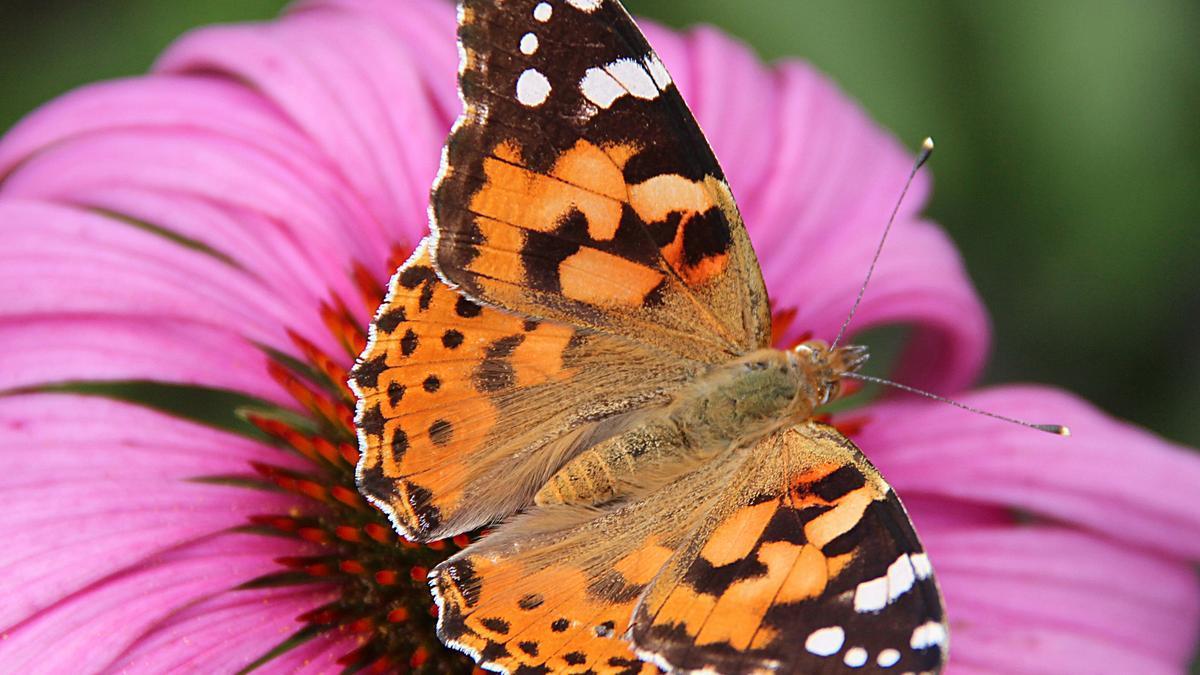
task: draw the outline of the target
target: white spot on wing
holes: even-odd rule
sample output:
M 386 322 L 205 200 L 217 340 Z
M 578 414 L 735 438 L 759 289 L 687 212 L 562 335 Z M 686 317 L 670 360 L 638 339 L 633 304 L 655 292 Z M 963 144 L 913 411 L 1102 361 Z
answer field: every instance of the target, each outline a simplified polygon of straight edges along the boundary
M 654 82 L 660 90 L 664 90 L 673 83 L 665 67 L 655 53 L 649 53 L 643 60 Z
M 879 611 L 885 607 L 888 601 L 888 581 L 886 577 L 879 577 L 868 581 L 859 583 L 855 590 L 854 605 L 856 612 L 863 613 Z
M 608 109 L 615 100 L 626 93 L 625 89 L 607 72 L 600 68 L 589 68 L 580 82 L 580 91 L 585 98 L 601 108 Z
M 527 33 L 521 38 L 520 45 L 520 51 L 525 55 L 532 55 L 537 51 L 539 44 L 537 36 L 532 33 Z
M 862 582 L 856 587 L 854 601 L 856 611 L 862 613 L 878 611 L 910 590 L 917 579 L 924 579 L 931 573 L 927 559 L 921 553 L 919 558 L 902 553 L 888 568 L 885 575 L 868 581 Z
M 671 84 L 670 77 L 656 56 L 651 52 L 640 61 L 629 58 L 622 58 L 602 67 L 589 68 L 579 83 L 580 90 L 585 99 L 600 108 L 609 109 L 615 100 L 627 95 L 646 100 L 652 100 L 658 97 L 662 90 Z
M 858 668 L 864 666 L 868 658 L 868 653 L 863 647 L 854 647 L 846 651 L 843 661 L 846 665 L 852 668 Z
M 843 629 L 839 626 L 830 626 L 813 631 L 806 640 L 805 645 L 806 650 L 818 656 L 829 656 L 838 652 L 844 643 L 845 635 Z
M 534 8 L 533 17 L 540 22 L 546 22 L 552 17 L 553 9 L 549 3 L 545 2 L 541 2 Z
M 569 4 L 583 12 L 590 13 L 598 9 L 602 4 L 604 0 L 567 0 Z
M 910 642 L 910 646 L 916 650 L 925 649 L 940 645 L 946 640 L 946 631 L 944 626 L 940 623 L 933 621 L 929 621 L 914 629 Z
M 621 58 L 603 68 L 626 89 L 629 93 L 638 98 L 649 100 L 656 98 L 660 92 L 649 72 L 640 62 L 627 58 Z
M 907 554 L 901 554 L 889 567 L 887 571 L 888 589 L 888 598 L 890 602 L 911 589 L 915 580 L 914 568 Z
M 917 579 L 922 580 L 929 578 L 932 574 L 932 568 L 926 553 L 917 553 L 910 556 L 910 560 Z
M 880 667 L 887 668 L 892 666 L 899 662 L 901 655 L 899 651 L 891 648 L 888 648 L 881 651 L 877 658 L 877 663 Z
M 526 69 L 519 77 L 517 83 L 517 98 L 524 105 L 530 107 L 536 107 L 544 103 L 551 91 L 551 86 L 548 80 L 542 73 L 535 69 Z

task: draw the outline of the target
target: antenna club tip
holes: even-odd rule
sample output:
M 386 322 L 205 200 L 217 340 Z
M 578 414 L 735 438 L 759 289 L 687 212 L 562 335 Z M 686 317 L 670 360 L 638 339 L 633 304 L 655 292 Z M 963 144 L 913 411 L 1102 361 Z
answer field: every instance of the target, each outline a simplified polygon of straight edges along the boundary
M 1064 437 L 1069 437 L 1071 434 L 1069 427 L 1064 425 L 1042 424 L 1036 424 L 1038 425 L 1033 425 L 1036 429 Z
M 932 152 L 935 146 L 932 137 L 926 137 L 922 143 L 922 149 L 926 152 Z

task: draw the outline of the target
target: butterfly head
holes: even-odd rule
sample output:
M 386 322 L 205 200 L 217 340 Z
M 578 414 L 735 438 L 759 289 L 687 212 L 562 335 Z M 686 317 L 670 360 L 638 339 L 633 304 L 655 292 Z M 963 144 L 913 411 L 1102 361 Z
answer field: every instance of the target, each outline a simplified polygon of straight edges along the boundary
M 842 378 L 845 374 L 855 372 L 868 360 L 868 349 L 863 345 L 849 345 L 832 348 L 822 340 L 812 340 L 801 343 L 792 349 L 802 368 L 807 374 L 811 382 L 816 388 L 816 404 L 820 405 L 828 402 L 837 396 Z

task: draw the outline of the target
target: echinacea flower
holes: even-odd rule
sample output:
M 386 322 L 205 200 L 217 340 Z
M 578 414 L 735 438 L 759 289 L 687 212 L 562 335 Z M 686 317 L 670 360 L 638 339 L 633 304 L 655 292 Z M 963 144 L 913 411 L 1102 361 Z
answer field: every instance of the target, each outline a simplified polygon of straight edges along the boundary
M 352 401 L 344 381 L 386 277 L 426 231 L 426 199 L 448 128 L 457 111 L 453 9 L 440 0 L 309 0 L 273 23 L 205 28 L 171 46 L 149 76 L 85 87 L 35 112 L 0 141 L 0 471 L 0 572 L 0 669 L 8 672 L 238 670 L 260 665 L 278 672 L 331 671 L 341 666 L 433 672 L 470 671 L 470 663 L 437 643 L 424 573 L 466 539 L 419 546 L 400 540 L 353 489 Z M 952 672 L 1178 672 L 1188 662 L 1200 617 L 1200 593 L 1190 564 L 1200 558 L 1200 462 L 1186 450 L 1113 419 L 1064 392 L 1024 385 L 964 393 L 965 402 L 1005 414 L 1069 423 L 1075 435 L 1067 441 L 932 403 L 894 398 L 854 411 L 843 423 L 904 497 L 940 575 L 952 628 Z M 647 31 L 722 160 L 754 240 L 787 344 L 805 333 L 830 338 L 846 314 L 911 159 L 902 148 L 808 65 L 791 61 L 766 69 L 744 47 L 709 29 L 680 35 L 650 26 Z M 987 318 L 946 235 L 918 215 L 929 184 L 918 178 L 853 328 L 902 323 L 915 328 L 898 379 L 942 392 L 961 392 L 978 376 L 988 344 Z

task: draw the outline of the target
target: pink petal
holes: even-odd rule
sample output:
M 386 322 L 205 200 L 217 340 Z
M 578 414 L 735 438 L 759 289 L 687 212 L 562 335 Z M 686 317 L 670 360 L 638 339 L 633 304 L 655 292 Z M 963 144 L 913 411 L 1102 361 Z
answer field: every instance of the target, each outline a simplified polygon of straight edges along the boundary
M 1015 520 L 1011 511 L 1005 507 L 962 500 L 954 500 L 946 497 L 906 492 L 900 495 L 903 504 L 917 528 L 918 533 L 922 534 L 934 530 L 956 530 L 967 528 L 991 527 L 1013 525 Z
M 152 318 L 122 319 L 88 315 L 0 318 L 0 391 L 66 382 L 150 380 L 233 390 L 294 407 L 295 401 L 267 373 L 267 359 L 264 352 L 231 332 L 192 322 Z
M 371 298 L 369 310 L 349 271 L 355 261 L 346 256 L 341 262 L 334 262 L 347 246 L 333 238 L 311 236 L 268 215 L 218 203 L 206 197 L 159 190 L 153 187 L 76 186 L 70 195 L 73 202 L 139 222 L 149 223 L 167 232 L 208 247 L 260 281 L 271 298 L 279 304 L 293 308 L 295 318 L 290 325 L 316 320 L 316 308 L 336 297 L 348 301 L 348 308 L 364 319 L 375 309 L 377 298 Z
M 251 514 L 285 513 L 297 503 L 292 497 L 265 491 L 195 482 L 194 478 L 206 476 L 250 475 L 249 461 L 264 461 L 300 469 L 300 461 L 264 445 L 124 403 L 94 397 L 44 394 L 0 398 L 0 493 L 4 494 L 5 509 L 0 510 L 0 530 L 6 532 L 6 546 L 0 548 L 0 595 L 7 599 L 0 606 L 0 626 L 14 625 L 115 574 L 178 547 L 232 527 L 244 525 Z M 246 538 L 242 547 L 249 551 L 266 538 Z
M 211 78 L 173 77 L 164 75 L 97 83 L 74 90 L 46 104 L 8 131 L 0 141 L 0 174 L 7 175 L 25 161 L 45 148 L 73 139 L 107 131 L 138 128 L 159 130 L 200 131 L 242 139 L 261 148 L 293 153 L 311 151 L 310 143 L 283 120 L 275 109 L 257 93 L 241 85 Z
M 223 534 L 164 552 L 116 572 L 70 594 L 21 623 L 5 627 L 4 667 L 11 672 L 71 672 L 81 664 L 106 664 L 121 656 L 126 650 L 135 649 L 142 636 L 171 620 L 179 612 L 191 612 L 190 606 L 232 592 L 239 583 L 279 569 L 271 558 L 296 552 L 294 542 L 252 535 Z M 274 634 L 293 621 L 297 611 L 313 608 L 328 598 L 320 587 L 309 587 L 291 600 L 258 612 L 261 639 L 269 626 Z M 279 592 L 247 592 L 243 601 L 263 603 Z M 244 644 L 235 661 L 245 662 L 253 658 Z M 277 640 L 259 644 L 259 654 L 270 648 Z M 75 558 L 77 566 L 83 561 L 94 562 L 96 557 Z
M 347 191 L 365 204 L 371 215 L 355 235 L 364 243 L 386 253 L 395 241 L 413 245 L 425 230 L 428 191 L 438 167 L 440 149 L 451 120 L 440 116 L 423 94 L 422 70 L 416 63 L 425 56 L 413 53 L 387 27 L 348 12 L 310 11 L 292 13 L 273 25 L 216 27 L 196 32 L 175 44 L 160 60 L 159 70 L 177 73 L 219 73 L 251 84 L 279 107 L 285 116 L 321 148 L 321 163 L 328 163 L 347 180 Z M 443 72 L 447 87 L 453 87 L 454 68 Z M 446 39 L 445 52 L 453 55 L 453 39 Z
M 156 132 L 147 128 L 93 134 L 43 151 L 8 178 L 4 186 L 6 195 L 92 206 L 73 197 L 80 189 L 91 195 L 107 190 L 136 188 L 141 190 L 189 195 L 239 211 L 262 214 L 322 246 L 337 260 L 351 257 L 371 262 L 387 255 L 387 245 L 346 237 L 347 230 L 369 234 L 366 215 L 337 180 L 306 159 L 271 156 L 236 139 L 195 132 Z
M 959 256 L 947 236 L 939 229 L 925 222 L 915 222 L 900 236 L 890 239 L 845 340 L 852 342 L 856 332 L 876 326 L 901 324 L 915 327 L 897 371 L 892 377 L 907 384 L 936 392 L 955 392 L 970 384 L 981 370 L 987 354 L 990 331 L 987 316 L 963 270 Z M 790 276 L 769 287 L 784 307 L 792 297 L 791 306 L 799 308 L 787 341 L 803 328 L 820 338 L 833 340 L 861 288 L 862 280 L 847 270 L 867 268 L 875 246 L 862 239 L 797 260 L 819 260 L 819 264 L 795 267 Z
M 14 199 L 0 200 L 0 236 L 6 243 L 0 251 L 0 314 L 10 316 L 77 313 L 99 315 L 148 316 L 197 322 L 239 333 L 247 338 L 289 352 L 296 351 L 286 330 L 290 327 L 334 354 L 339 349 L 312 307 L 290 307 L 280 302 L 282 298 L 246 273 L 213 256 L 182 247 L 168 239 L 109 218 L 76 210 Z
M 291 12 L 314 11 L 340 12 L 365 20 L 370 24 L 387 26 L 394 34 L 394 39 L 405 47 L 409 54 L 418 55 L 411 63 L 420 72 L 430 103 L 438 112 L 439 117 L 449 122 L 456 118 L 461 107 L 455 85 L 454 75 L 457 71 L 458 55 L 454 47 L 456 26 L 454 5 L 438 0 L 410 0 L 404 3 L 382 2 L 375 0 L 300 0 L 290 7 Z M 448 83 L 446 72 L 451 74 Z
M 963 402 L 989 411 L 1028 420 L 1067 424 L 1073 435 L 1063 438 L 962 411 L 947 405 L 911 400 L 885 402 L 868 408 L 870 423 L 856 438 L 863 450 L 877 463 L 902 495 L 923 493 L 988 504 L 1004 505 L 1090 528 L 1123 542 L 1151 547 L 1191 559 L 1200 558 L 1200 515 L 1194 498 L 1200 493 L 1200 456 L 1128 424 L 1113 419 L 1076 397 L 1050 388 L 1007 385 L 964 396 Z
M 929 534 L 924 539 L 945 595 L 951 627 L 951 664 L 978 667 L 1004 673 L 1114 672 L 1177 672 L 1186 666 L 1197 636 L 1197 622 L 1200 618 L 1200 587 L 1190 567 L 1075 531 L 1049 528 L 993 528 Z
M 333 599 L 333 594 L 310 589 L 274 589 L 257 591 L 232 591 L 206 598 L 167 617 L 141 634 L 132 646 L 108 667 L 112 672 L 233 672 L 241 670 L 287 639 L 303 626 L 295 617 Z M 268 662 L 263 672 L 326 672 L 342 670 L 335 660 L 356 648 L 355 636 L 335 635 L 320 636 Z
M 221 138 L 239 144 L 242 153 L 285 160 L 295 173 L 323 173 L 311 161 L 318 152 L 311 142 L 298 134 L 267 102 L 243 87 L 207 79 L 160 76 L 95 85 L 78 90 L 44 107 L 21 123 L 0 142 L 0 166 L 22 176 L 10 179 L 3 187 L 7 196 L 19 194 L 85 206 L 148 224 L 211 249 L 258 275 L 285 297 L 307 289 L 300 297 L 309 306 L 326 297 L 330 288 L 345 297 L 354 297 L 344 265 L 329 265 L 330 252 L 346 248 L 337 238 L 304 230 L 302 221 L 294 223 L 254 211 L 216 192 L 161 190 L 157 177 L 140 183 L 134 177 L 145 170 L 122 166 L 119 154 L 96 161 L 86 177 L 76 170 L 65 182 L 56 162 L 33 163 L 33 168 L 18 165 L 39 153 L 74 143 L 88 149 L 106 134 L 126 135 L 131 129 L 145 134 L 147 144 L 159 139 L 204 144 L 206 138 Z M 129 148 L 131 163 L 150 159 L 135 153 L 149 148 Z M 63 161 L 70 163 L 79 158 L 78 152 L 68 153 Z M 169 159 L 188 163 L 196 158 Z

